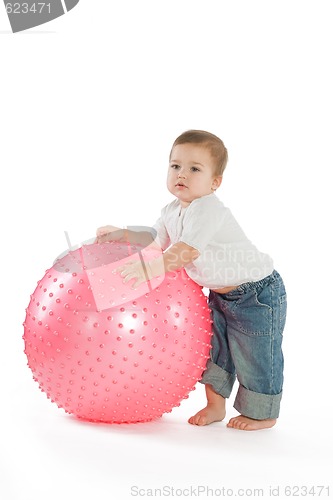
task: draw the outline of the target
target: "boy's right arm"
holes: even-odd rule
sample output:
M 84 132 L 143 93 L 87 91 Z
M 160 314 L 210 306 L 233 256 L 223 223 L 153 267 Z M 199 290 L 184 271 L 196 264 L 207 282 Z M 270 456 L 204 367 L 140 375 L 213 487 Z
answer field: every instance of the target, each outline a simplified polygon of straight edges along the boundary
M 95 243 L 102 243 L 106 241 L 120 240 L 123 236 L 123 230 L 117 227 L 109 225 L 105 226 L 103 226 L 97 229 L 96 234 L 96 238 Z
M 153 244 L 154 240 L 153 235 L 148 231 L 134 231 L 126 229 L 122 229 L 111 225 L 106 225 L 108 226 L 103 226 L 97 229 L 96 234 L 96 238 L 95 243 L 101 243 L 109 241 L 121 241 L 133 244 L 139 244 L 145 247 Z

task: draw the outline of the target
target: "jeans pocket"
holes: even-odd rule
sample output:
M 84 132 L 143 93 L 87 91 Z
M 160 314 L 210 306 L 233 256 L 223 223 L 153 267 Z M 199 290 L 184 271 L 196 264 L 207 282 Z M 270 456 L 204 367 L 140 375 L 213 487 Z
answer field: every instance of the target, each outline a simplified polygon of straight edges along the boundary
M 268 336 L 272 334 L 273 315 L 273 311 L 270 305 L 266 303 L 263 293 L 260 293 L 260 299 L 256 291 L 251 291 L 251 293 L 247 293 L 237 304 L 233 309 L 233 315 L 234 319 L 237 324 L 237 329 L 247 335 L 254 336 Z
M 286 321 L 287 309 L 287 295 L 285 294 L 281 296 L 279 300 L 280 304 L 279 324 L 280 334 L 283 335 L 283 331 L 285 326 Z

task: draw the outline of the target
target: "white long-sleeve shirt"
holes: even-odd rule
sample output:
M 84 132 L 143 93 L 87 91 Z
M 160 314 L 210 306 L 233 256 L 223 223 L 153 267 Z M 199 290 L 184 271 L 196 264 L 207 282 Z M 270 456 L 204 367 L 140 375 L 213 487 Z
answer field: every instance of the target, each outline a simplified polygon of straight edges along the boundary
M 163 250 L 178 242 L 182 242 L 200 251 L 200 256 L 191 263 L 185 266 L 187 274 L 200 285 L 211 289 L 215 289 L 232 286 L 236 286 L 246 282 L 260 280 L 272 273 L 273 269 L 273 262 L 269 255 L 260 252 L 249 240 L 228 208 L 213 193 L 193 200 L 187 208 L 181 208 L 180 200 L 176 199 L 162 209 L 161 216 L 152 228 L 157 232 L 156 240 Z

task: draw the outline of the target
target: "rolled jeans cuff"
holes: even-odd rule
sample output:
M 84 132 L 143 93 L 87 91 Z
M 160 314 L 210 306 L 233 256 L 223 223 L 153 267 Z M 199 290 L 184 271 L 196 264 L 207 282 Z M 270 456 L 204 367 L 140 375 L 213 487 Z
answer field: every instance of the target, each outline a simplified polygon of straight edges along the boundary
M 247 417 L 259 420 L 278 418 L 279 415 L 280 403 L 282 396 L 282 392 L 276 395 L 271 395 L 258 393 L 251 391 L 240 385 L 238 389 L 237 395 L 234 403 L 234 407 L 238 412 Z
M 214 363 L 210 360 L 208 360 L 206 369 L 199 383 L 212 385 L 214 391 L 222 396 L 222 397 L 227 398 L 230 396 L 235 379 L 235 375 L 228 372 L 223 369 Z

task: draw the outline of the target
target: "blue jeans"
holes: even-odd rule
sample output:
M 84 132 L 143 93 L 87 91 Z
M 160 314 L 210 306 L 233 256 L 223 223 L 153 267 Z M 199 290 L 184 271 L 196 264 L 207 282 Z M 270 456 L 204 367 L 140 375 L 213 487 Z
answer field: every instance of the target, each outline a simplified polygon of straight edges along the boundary
M 223 295 L 210 290 L 209 303 L 212 312 L 213 330 L 211 358 L 200 382 L 204 384 L 210 384 L 216 392 L 227 399 L 230 395 L 237 375 L 239 386 L 234 405 L 235 409 L 245 416 L 258 420 L 278 418 L 279 412 L 283 382 L 283 370 L 282 335 L 286 318 L 286 292 L 282 279 L 276 270 L 273 273 L 260 281 L 246 283 Z

